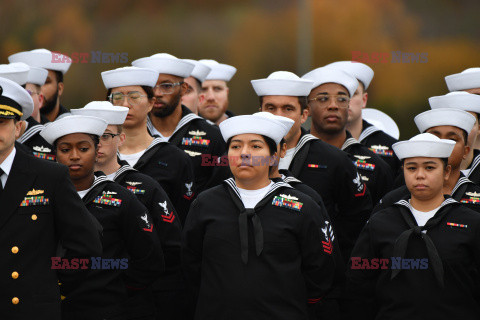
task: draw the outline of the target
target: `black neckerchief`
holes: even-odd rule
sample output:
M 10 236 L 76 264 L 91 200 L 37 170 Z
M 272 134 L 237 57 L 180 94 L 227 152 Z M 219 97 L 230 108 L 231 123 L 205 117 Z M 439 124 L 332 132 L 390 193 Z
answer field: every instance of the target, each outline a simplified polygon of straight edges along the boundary
M 263 230 L 260 218 L 257 214 L 264 206 L 268 204 L 275 190 L 282 187 L 293 188 L 282 181 L 275 180 L 274 183 L 266 194 L 254 208 L 245 208 L 241 199 L 240 193 L 233 178 L 230 178 L 224 181 L 224 185 L 234 203 L 240 212 L 238 219 L 241 249 L 241 257 L 244 264 L 248 264 L 248 253 L 249 249 L 248 244 L 248 219 L 251 219 L 253 225 L 256 254 L 258 257 L 263 250 L 264 241 L 263 236 Z
M 442 261 L 434 244 L 430 237 L 421 231 L 430 229 L 438 225 L 444 216 L 449 213 L 452 208 L 449 204 L 458 203 L 449 196 L 445 196 L 445 199 L 434 216 L 423 226 L 418 226 L 411 212 L 412 208 L 410 204 L 407 200 L 401 200 L 395 203 L 398 207 L 403 218 L 410 228 L 400 234 L 400 235 L 395 241 L 393 256 L 403 259 L 405 256 L 409 240 L 412 235 L 421 237 L 426 246 L 429 258 L 432 263 L 432 268 L 436 279 L 441 288 L 444 288 L 444 270 Z M 392 270 L 391 279 L 394 279 L 401 271 L 401 269 Z

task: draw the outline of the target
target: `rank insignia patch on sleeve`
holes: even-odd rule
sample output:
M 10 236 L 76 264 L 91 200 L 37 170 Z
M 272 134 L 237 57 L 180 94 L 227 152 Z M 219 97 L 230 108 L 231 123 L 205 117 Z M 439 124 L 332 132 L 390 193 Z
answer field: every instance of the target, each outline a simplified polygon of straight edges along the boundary
M 172 223 L 174 221 L 175 217 L 172 210 L 170 213 L 167 207 L 167 203 L 166 199 L 163 203 L 159 202 L 159 206 L 163 208 L 164 212 L 165 213 L 161 215 L 163 221 L 168 223 Z

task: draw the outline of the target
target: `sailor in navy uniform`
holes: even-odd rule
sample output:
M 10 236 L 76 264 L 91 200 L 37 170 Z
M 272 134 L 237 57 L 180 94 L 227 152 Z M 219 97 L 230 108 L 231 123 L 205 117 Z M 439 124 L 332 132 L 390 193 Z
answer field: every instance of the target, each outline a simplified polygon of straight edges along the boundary
M 285 137 L 287 145 L 286 156 L 280 160 L 279 169 L 287 169 L 298 179 L 313 189 L 321 196 L 338 236 L 338 242 L 344 258 L 348 258 L 358 235 L 368 218 L 372 209 L 372 204 L 370 194 L 358 173 L 348 154 L 328 144 L 309 134 L 301 128 L 301 124 L 305 122 L 308 116 L 307 96 L 314 82 L 301 79 L 293 73 L 282 71 L 278 71 L 271 74 L 268 78 L 251 81 L 253 87 L 260 99 L 260 106 L 261 110 L 292 119 L 296 122 Z
M 44 85 L 42 85 L 42 93 L 44 97 L 43 105 L 40 110 L 41 114 L 41 123 L 44 124 L 48 122 L 53 121 L 62 115 L 68 114 L 70 111 L 61 104 L 60 99 L 64 91 L 64 76 L 70 67 L 72 62 L 72 58 L 57 52 L 52 52 L 46 49 L 35 49 L 33 50 L 16 53 L 8 57 L 9 63 L 18 62 L 22 62 L 32 67 L 37 67 L 45 69 L 48 71 L 47 79 Z
M 480 150 L 476 148 L 479 133 L 480 95 L 466 92 L 451 92 L 442 96 L 429 97 L 429 102 L 431 109 L 444 108 L 453 108 L 466 111 L 473 115 L 476 119 L 476 121 L 472 129 L 468 134 L 468 140 L 467 145 L 470 149 L 470 151 L 465 159 L 463 160 L 461 168 L 464 175 L 470 180 L 479 185 L 480 185 Z M 474 79 L 470 79 L 470 81 L 474 81 Z
M 38 159 L 16 149 L 15 135 L 20 133 L 21 121 L 29 117 L 33 110 L 33 102 L 31 97 L 21 86 L 7 79 L 0 78 L 0 125 L 2 138 L 0 144 L 0 204 L 2 208 L 0 218 L 0 250 L 2 254 L 0 265 L 0 297 L 0 318 L 16 320 L 25 319 L 60 319 L 60 296 L 58 281 L 63 284 L 65 292 L 71 291 L 85 276 L 84 270 L 52 270 L 52 257 L 57 256 L 57 248 L 60 242 L 64 250 L 63 258 L 80 259 L 99 255 L 102 249 L 100 237 L 92 218 L 78 196 L 70 179 L 66 168 L 57 164 Z
M 368 319 L 478 319 L 480 308 L 478 297 L 478 269 L 480 265 L 480 215 L 443 194 L 443 182 L 447 180 L 450 169 L 446 162 L 455 145 L 455 141 L 440 139 L 427 132 L 393 145 L 394 151 L 403 162 L 406 184 L 411 194 L 393 205 L 373 215 L 363 230 L 352 253 L 351 261 L 347 274 L 347 286 L 346 295 L 350 303 L 345 305 L 346 318 Z
M 316 319 L 316 308 L 321 306 L 322 297 L 331 289 L 335 265 L 331 252 L 332 246 L 333 228 L 320 219 L 319 213 L 322 209 L 309 197 L 283 182 L 274 182 L 269 179 L 270 162 L 276 155 L 278 143 L 290 127 L 279 121 L 254 115 L 230 118 L 220 124 L 220 129 L 227 144 L 230 168 L 234 176 L 223 183 L 200 194 L 192 206 L 185 225 L 183 237 L 183 259 L 186 275 L 198 292 L 198 301 L 196 305 L 195 319 Z
M 160 73 L 154 89 L 155 102 L 147 120 L 147 126 L 152 136 L 158 136 L 181 149 L 190 157 L 194 170 L 197 193 L 219 184 L 230 175 L 229 169 L 217 165 L 216 159 L 220 158 L 225 152 L 225 144 L 217 127 L 208 124 L 206 120 L 192 112 L 185 106 L 181 104 L 181 99 L 189 87 L 184 78 L 191 76 L 196 67 L 195 63 L 186 61 L 165 53 L 161 53 L 133 61 L 131 65 L 155 70 Z M 207 70 L 207 75 L 210 68 L 204 66 Z
M 346 128 L 356 140 L 365 146 L 383 159 L 386 163 L 390 165 L 392 172 L 396 175 L 400 170 L 400 161 L 394 154 L 391 148 L 392 144 L 398 142 L 398 140 L 385 132 L 373 123 L 367 120 L 363 113 L 367 104 L 368 96 L 367 90 L 374 76 L 374 71 L 367 65 L 359 62 L 351 61 L 338 61 L 324 66 L 338 69 L 347 73 L 356 78 L 359 82 L 358 86 L 350 100 L 348 112 L 348 119 Z
M 37 157 L 43 159 L 53 161 L 55 160 L 55 156 L 50 145 L 41 137 L 39 133 L 44 127 L 34 117 L 40 118 L 39 109 L 44 96 L 40 92 L 42 84 L 44 84 L 48 74 L 47 70 L 41 68 L 31 67 L 21 62 L 17 62 L 6 65 L 0 65 L 0 77 L 10 79 L 26 89 L 32 98 L 34 107 L 32 115 L 22 121 L 22 126 L 20 136 L 16 141 L 26 147 L 20 149 L 32 154 Z
M 469 148 L 467 145 L 467 138 L 468 134 L 472 129 L 476 122 L 476 118 L 468 112 L 459 109 L 445 108 L 437 108 L 421 113 L 414 118 L 415 122 L 420 131 L 430 133 L 442 139 L 452 139 L 456 144 L 447 162 L 451 167 L 451 172 L 448 179 L 444 184 L 444 194 L 449 194 L 455 200 L 480 213 L 480 187 L 464 176 L 460 169 L 462 161 L 469 154 Z M 375 212 L 387 207 L 407 196 L 409 193 L 407 186 L 401 186 L 385 195 L 380 202 L 374 209 Z
M 373 203 L 376 204 L 386 192 L 391 190 L 393 183 L 393 174 L 389 165 L 373 152 L 353 138 L 346 128 L 348 117 L 349 102 L 355 91 L 358 86 L 358 81 L 350 75 L 340 70 L 330 67 L 322 67 L 314 70 L 304 75 L 302 79 L 310 80 L 314 82 L 313 88 L 308 97 L 312 121 L 311 134 L 332 145 L 346 152 L 350 155 L 360 174 L 362 181 L 364 181 L 371 193 Z
M 80 115 L 93 116 L 104 119 L 108 124 L 107 128 L 100 138 L 100 142 L 95 170 L 104 172 L 108 178 L 116 182 L 130 191 L 137 197 L 148 210 L 153 220 L 163 251 L 165 263 L 165 271 L 151 287 L 154 294 L 154 301 L 157 308 L 157 317 L 176 318 L 180 311 L 178 304 L 180 299 L 178 295 L 184 285 L 181 273 L 181 223 L 176 211 L 166 193 L 160 185 L 153 178 L 141 173 L 132 167 L 125 161 L 117 161 L 118 146 L 125 140 L 125 135 L 121 129 L 128 112 L 128 108 L 113 105 L 106 101 L 94 101 L 87 104 L 84 108 L 71 110 L 72 115 Z
M 180 149 L 158 137 L 152 137 L 147 131 L 147 117 L 154 104 L 153 88 L 158 78 L 158 72 L 152 69 L 135 67 L 125 67 L 102 72 L 102 78 L 107 90 L 108 99 L 114 105 L 129 107 L 129 112 L 123 126 L 126 137 L 125 141 L 119 148 L 119 158 L 140 172 L 150 176 L 160 184 L 168 195 L 179 215 L 180 221 L 184 222 L 190 206 L 197 192 L 196 188 L 192 162 L 189 156 Z
M 105 120 L 89 116 L 72 115 L 57 120 L 49 124 L 40 134 L 55 147 L 58 162 L 67 166 L 74 184 L 86 207 L 103 227 L 103 251 L 100 256 L 91 258 L 91 271 L 83 283 L 65 297 L 62 303 L 62 314 L 67 319 L 109 319 L 121 316 L 125 319 L 137 318 L 144 319 L 154 319 L 154 310 L 146 298 L 145 291 L 164 271 L 164 258 L 156 230 L 157 227 L 147 210 L 131 192 L 110 180 L 101 172 L 94 174 L 94 164 L 96 159 L 99 136 L 103 134 L 107 126 Z
M 209 123 L 217 126 L 224 120 L 235 116 L 235 114 L 229 110 L 229 90 L 228 83 L 234 76 L 237 70 L 236 68 L 230 65 L 218 62 L 211 59 L 203 59 L 198 61 L 212 68 L 202 83 L 202 93 L 205 99 L 203 101 L 199 106 L 199 114 L 206 119 Z
M 321 318 L 326 318 L 335 319 L 338 317 L 340 304 L 339 300 L 343 292 L 343 288 L 345 280 L 345 265 L 338 243 L 335 239 L 335 232 L 332 238 L 333 250 L 332 254 L 335 260 L 335 264 L 336 270 L 335 275 L 335 279 L 332 285 L 332 289 L 322 300 L 322 307 L 319 311 Z M 270 170 L 270 179 L 275 182 L 282 181 L 289 184 L 289 185 L 312 198 L 322 209 L 322 210 L 318 212 L 321 216 L 321 220 L 324 220 L 329 226 L 332 226 L 330 218 L 320 195 L 313 189 L 296 178 L 287 170 L 278 170 L 278 163 L 275 163 Z M 282 158 L 285 156 L 287 148 L 285 140 L 283 138 L 277 148 L 278 157 Z M 271 114 L 269 113 L 263 112 L 255 114 Z M 278 117 L 280 120 L 289 118 L 282 117 Z

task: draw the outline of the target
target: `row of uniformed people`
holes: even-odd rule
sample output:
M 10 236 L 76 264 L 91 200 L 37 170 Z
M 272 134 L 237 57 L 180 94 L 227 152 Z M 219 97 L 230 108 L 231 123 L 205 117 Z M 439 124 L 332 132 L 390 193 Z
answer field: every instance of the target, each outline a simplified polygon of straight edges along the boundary
M 347 89 L 351 95 L 351 90 L 348 90 L 349 86 L 348 83 L 349 79 L 345 78 L 345 74 L 341 74 L 340 77 L 334 76 L 335 72 L 328 70 L 316 70 L 317 77 L 312 79 L 313 80 L 318 81 L 319 86 L 318 86 L 313 89 L 319 88 L 320 96 L 321 100 L 318 99 L 318 95 L 310 99 L 311 106 L 314 103 L 319 103 L 321 107 L 322 100 L 330 101 L 330 103 L 332 99 L 337 99 L 336 103 L 333 106 L 334 109 L 340 105 L 344 99 L 339 99 L 343 97 L 333 97 L 328 95 L 330 89 L 328 85 L 336 84 L 343 88 L 344 92 L 338 96 L 347 96 L 346 92 Z M 341 122 L 342 117 L 337 115 L 338 114 L 333 114 L 319 119 L 326 119 L 326 123 L 322 128 L 322 123 L 320 122 L 318 127 L 320 128 L 317 132 L 317 134 L 325 134 L 323 140 L 329 141 L 329 142 L 334 145 L 343 141 L 342 147 L 348 140 L 348 136 L 341 124 L 339 126 L 337 122 Z M 339 233 L 344 233 L 353 238 L 353 242 L 349 241 L 352 246 L 355 238 L 349 230 L 342 230 L 342 226 L 351 226 L 355 225 L 358 226 L 352 230 L 359 232 L 363 224 L 362 223 L 367 217 L 359 215 L 353 215 L 348 217 L 351 221 L 342 220 L 343 217 L 337 218 L 340 220 L 337 224 L 339 227 Z M 326 166 L 316 163 L 318 164 L 312 163 L 314 164 L 308 164 L 308 167 L 314 169 L 326 169 Z M 360 178 L 358 175 L 357 178 L 352 179 L 352 182 L 357 183 L 359 188 L 363 185 L 360 181 Z M 271 93 L 264 96 L 268 98 L 278 96 L 282 96 L 282 93 L 275 94 Z M 367 163 L 363 166 L 367 168 L 370 167 L 371 169 L 371 164 L 365 161 L 360 163 Z M 341 248 L 348 253 L 348 247 L 345 245 Z M 126 99 L 125 94 L 121 98 L 124 103 Z M 295 95 L 289 94 L 285 94 L 286 97 L 290 97 Z M 290 111 L 284 105 L 280 106 L 288 111 Z M 323 109 L 331 109 L 332 105 L 327 107 Z M 358 164 L 359 161 L 356 161 L 357 167 L 362 168 Z M 297 98 L 300 105 L 302 99 Z M 369 179 L 366 177 L 362 176 L 362 179 Z M 321 77 L 326 76 L 326 81 Z M 324 84 L 328 86 L 320 87 Z M 321 112 L 322 108 L 319 108 L 319 112 Z M 260 95 L 262 99 L 265 97 Z M 334 86 L 332 90 L 336 89 Z M 263 101 L 262 103 L 262 109 L 263 107 Z M 344 106 L 343 109 L 347 109 Z M 358 160 L 364 160 L 363 158 Z M 347 212 L 347 216 L 348 214 L 351 212 Z M 344 256 L 348 257 L 348 254 Z M 365 194 L 365 189 L 363 193 Z M 351 224 L 353 222 L 356 224 Z M 313 106 L 310 107 L 313 109 Z M 325 97 L 321 96 L 324 95 Z M 288 148 L 288 142 L 287 145 Z

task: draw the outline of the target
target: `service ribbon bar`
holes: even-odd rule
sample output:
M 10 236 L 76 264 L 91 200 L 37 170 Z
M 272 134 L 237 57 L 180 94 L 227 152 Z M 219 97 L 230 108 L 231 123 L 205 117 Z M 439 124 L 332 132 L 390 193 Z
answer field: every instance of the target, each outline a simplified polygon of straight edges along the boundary
M 447 225 L 453 227 L 467 228 L 468 226 L 463 224 L 459 224 L 455 223 L 447 222 Z
M 55 161 L 55 156 L 53 155 L 48 154 L 40 152 L 33 152 L 33 155 L 38 158 L 46 160 Z
M 201 138 L 200 136 L 195 136 L 192 138 L 185 138 L 185 136 L 182 140 L 182 145 L 186 145 L 187 146 L 191 145 L 194 146 L 208 146 L 210 142 L 210 140 Z
M 300 212 L 303 205 L 303 203 L 297 201 L 289 200 L 285 198 L 279 196 L 275 196 L 272 202 L 272 205 L 280 207 L 283 207 L 291 209 Z
M 25 197 L 23 201 L 21 202 L 20 206 L 22 207 L 40 205 L 48 205 L 49 203 L 49 199 L 44 197 L 45 196 L 33 196 L 29 197 Z
M 113 198 L 109 196 L 101 195 L 103 196 L 97 196 L 93 202 L 98 204 L 102 204 L 107 205 L 119 207 L 121 204 L 122 200 L 120 199 Z
M 128 187 L 126 188 L 134 194 L 145 194 L 145 190 L 143 189 L 139 189 L 135 187 L 130 186 L 126 186 Z
M 368 148 L 376 154 L 378 155 L 385 156 L 393 156 L 393 151 L 391 150 L 384 150 L 380 149 Z
M 355 164 L 357 168 L 372 171 L 374 171 L 375 167 L 375 165 L 373 164 L 367 163 L 364 161 L 363 161 L 358 160 L 353 163 Z

